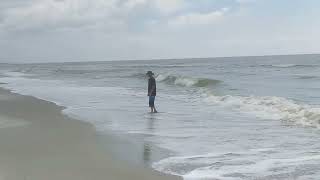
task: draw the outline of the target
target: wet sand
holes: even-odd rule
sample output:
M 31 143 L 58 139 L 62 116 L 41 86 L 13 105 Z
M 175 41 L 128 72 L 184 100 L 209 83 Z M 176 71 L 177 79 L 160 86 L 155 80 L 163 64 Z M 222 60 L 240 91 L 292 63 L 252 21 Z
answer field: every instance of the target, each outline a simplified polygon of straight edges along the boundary
M 62 114 L 63 107 L 60 107 L 53 103 L 37 99 L 33 97 L 19 95 L 0 88 L 0 180 L 101 180 L 173 180 L 177 180 L 181 178 L 159 173 L 147 168 L 139 167 L 130 165 L 113 157 L 111 152 L 109 153 L 102 149 L 97 142 L 96 132 L 93 126 L 87 123 L 72 119 Z M 128 148 L 128 155 L 135 155 Z

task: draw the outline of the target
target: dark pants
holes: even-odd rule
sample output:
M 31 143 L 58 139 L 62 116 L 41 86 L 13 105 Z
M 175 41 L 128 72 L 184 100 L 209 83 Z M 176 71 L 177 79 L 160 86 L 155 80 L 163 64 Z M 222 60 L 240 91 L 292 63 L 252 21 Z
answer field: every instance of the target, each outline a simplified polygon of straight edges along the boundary
M 149 107 L 154 107 L 155 105 L 154 106 L 155 96 L 149 96 Z

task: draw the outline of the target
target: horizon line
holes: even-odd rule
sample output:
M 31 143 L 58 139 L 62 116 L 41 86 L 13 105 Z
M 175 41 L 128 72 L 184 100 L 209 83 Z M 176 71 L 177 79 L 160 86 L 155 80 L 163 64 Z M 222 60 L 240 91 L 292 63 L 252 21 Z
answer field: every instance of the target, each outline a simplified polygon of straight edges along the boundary
M 8 64 L 12 65 L 19 64 L 52 64 L 71 63 L 90 63 L 109 62 L 120 62 L 139 61 L 158 61 L 165 60 L 163 61 L 174 60 L 187 60 L 198 59 L 202 60 L 207 59 L 217 59 L 232 58 L 236 58 L 255 57 L 263 57 L 282 56 L 293 56 L 312 55 L 320 55 L 320 53 L 297 53 L 295 54 L 281 54 L 261 55 L 249 55 L 229 56 L 225 56 L 205 57 L 188 57 L 182 58 L 184 57 L 178 58 L 161 58 L 141 59 L 126 59 L 120 60 L 122 59 L 116 60 L 97 60 L 91 61 L 87 60 L 81 61 L 59 61 L 53 62 L 55 61 L 41 62 L 16 62 L 12 63 L 4 62 L 0 62 L 0 64 Z

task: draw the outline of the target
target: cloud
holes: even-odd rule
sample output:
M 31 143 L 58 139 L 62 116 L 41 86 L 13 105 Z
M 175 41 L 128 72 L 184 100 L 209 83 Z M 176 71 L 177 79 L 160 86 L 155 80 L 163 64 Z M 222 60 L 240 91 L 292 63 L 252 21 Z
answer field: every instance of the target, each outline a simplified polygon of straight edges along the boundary
M 125 26 L 132 17 L 136 14 L 138 14 L 151 8 L 158 9 L 162 12 L 171 12 L 178 8 L 180 0 L 117 0 L 39 0 L 35 0 L 30 3 L 21 6 L 4 9 L 1 13 L 2 21 L 0 21 L 0 26 L 5 29 L 10 30 L 50 29 L 71 28 L 77 29 L 81 27 L 99 27 L 116 29 L 118 27 Z M 143 19 L 138 19 L 135 21 L 143 21 Z M 139 9 L 135 9 L 138 7 L 145 7 Z
M 167 13 L 171 13 L 176 11 L 180 9 L 181 8 L 183 8 L 185 1 L 183 0 L 154 0 L 155 6 L 156 7 L 162 12 Z
M 116 0 L 110 0 L 106 1 L 98 0 L 94 1 L 86 0 L 39 0 L 35 1 L 27 6 L 18 7 L 14 8 L 10 8 L 4 11 L 4 20 L 2 24 L 5 28 L 10 29 L 19 30 L 43 28 L 74 27 L 75 28 L 86 25 L 91 25 L 97 23 L 97 21 L 105 19 L 109 21 L 103 21 L 110 24 L 116 22 L 110 22 L 112 18 L 108 19 L 116 9 L 115 2 L 116 4 Z M 117 21 L 114 18 L 113 21 Z
M 184 0 L 0 0 L 0 46 L 2 50 L 0 59 L 8 59 L 17 61 L 25 59 L 33 59 L 37 61 L 44 61 L 49 57 L 54 61 L 59 58 L 61 61 L 70 59 L 77 60 L 84 60 L 88 59 L 97 60 L 167 58 L 206 56 L 220 56 L 260 54 L 279 52 L 273 45 L 281 44 L 283 38 L 288 42 L 281 52 L 287 52 L 291 48 L 292 52 L 302 47 L 306 50 L 320 50 L 316 45 L 319 40 L 316 32 L 320 26 L 317 20 L 319 1 L 313 0 L 307 3 L 301 1 L 251 0 L 204 0 L 200 1 Z M 292 40 L 298 37 L 302 39 L 300 44 Z
M 236 2 L 241 3 L 250 3 L 258 0 L 236 0 Z
M 224 18 L 224 17 L 229 10 L 229 8 L 222 8 L 222 9 L 214 11 L 212 11 L 208 13 L 199 13 L 195 12 L 178 16 L 168 22 L 170 26 L 175 26 L 194 25 L 205 25 L 214 23 L 219 21 Z
M 124 5 L 125 7 L 131 9 L 131 8 L 135 8 L 136 6 L 143 5 L 147 3 L 147 0 L 129 0 L 125 2 Z
M 165 16 L 170 13 L 172 13 L 183 7 L 185 0 L 93 0 L 28 0 L 29 2 L 17 7 L 15 6 L 4 9 L 1 13 L 0 20 L 0 26 L 2 29 L 23 31 L 26 30 L 40 29 L 47 30 L 68 28 L 73 29 L 78 29 L 84 27 L 97 27 L 105 29 L 106 28 L 116 29 L 123 28 L 127 25 L 132 25 L 136 22 L 143 24 L 144 19 L 151 19 L 159 13 Z M 6 4 L 10 4 L 9 1 L 5 0 Z M 13 0 L 12 5 L 18 1 Z M 148 12 L 148 14 L 144 14 L 144 12 Z M 135 21 L 133 23 L 128 21 Z

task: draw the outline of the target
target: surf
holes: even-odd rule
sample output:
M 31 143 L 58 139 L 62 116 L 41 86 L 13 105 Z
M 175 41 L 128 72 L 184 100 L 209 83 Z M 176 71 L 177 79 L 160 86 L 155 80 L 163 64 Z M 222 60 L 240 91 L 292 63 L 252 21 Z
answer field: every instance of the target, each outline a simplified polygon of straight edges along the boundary
M 219 80 L 204 78 L 200 78 L 183 76 L 179 75 L 163 74 L 159 74 L 155 77 L 158 82 L 162 82 L 170 85 L 174 85 L 188 87 L 206 87 L 215 85 L 221 83 L 221 81 Z
M 220 96 L 216 96 L 212 94 L 208 94 L 204 101 L 211 105 L 218 105 L 232 110 L 237 111 L 257 117 L 262 119 L 266 119 L 279 120 L 289 122 L 298 125 L 310 127 L 320 128 L 320 107 L 315 105 L 311 105 L 299 103 L 289 99 L 283 97 L 271 96 L 234 96 L 230 95 Z

